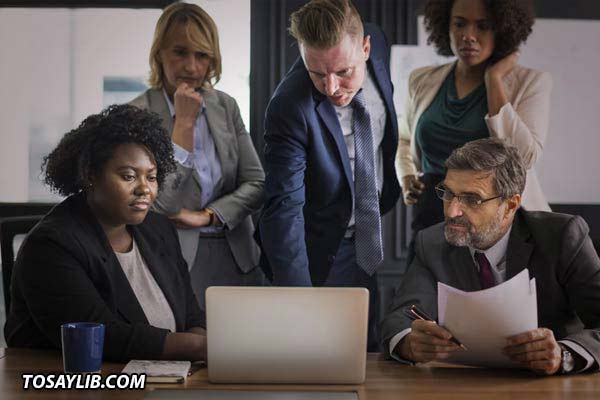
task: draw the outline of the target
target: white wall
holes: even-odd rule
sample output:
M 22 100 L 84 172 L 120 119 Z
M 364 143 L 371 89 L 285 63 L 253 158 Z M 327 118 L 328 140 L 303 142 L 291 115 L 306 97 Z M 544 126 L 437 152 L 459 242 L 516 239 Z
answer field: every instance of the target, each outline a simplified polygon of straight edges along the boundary
M 29 156 L 29 134 L 31 129 L 41 130 L 42 138 L 68 127 L 69 100 L 63 93 L 69 84 L 68 51 L 64 44 L 68 36 L 68 18 L 63 11 L 49 11 L 43 14 L 37 13 L 28 13 L 18 9 L 4 10 L 0 11 L 0 48 L 2 52 L 0 63 L 0 186 L 2 201 L 24 201 L 28 196 Z M 19 29 L 19 27 L 36 27 L 36 29 Z
M 250 90 L 249 84 L 250 68 L 250 0 L 197 0 L 188 2 L 197 4 L 207 11 L 215 21 L 219 31 L 220 47 L 223 65 L 221 81 L 217 84 L 216 88 L 229 94 L 235 98 L 240 108 L 241 115 L 247 130 L 249 128 Z
M 109 76 L 132 77 L 147 79 L 149 69 L 148 58 L 155 25 L 161 10 L 143 10 L 83 9 L 76 11 L 73 28 L 74 36 L 72 44 L 75 70 L 73 75 L 74 89 L 74 125 L 80 123 L 87 115 L 96 113 L 102 109 L 103 103 L 103 78 Z
M 524 47 L 520 61 L 523 65 L 550 72 L 554 83 L 551 101 L 550 127 L 542 158 L 536 165 L 542 187 L 552 203 L 587 203 L 600 204 L 600 156 L 600 20 L 563 20 L 541 19 L 536 22 L 532 35 Z

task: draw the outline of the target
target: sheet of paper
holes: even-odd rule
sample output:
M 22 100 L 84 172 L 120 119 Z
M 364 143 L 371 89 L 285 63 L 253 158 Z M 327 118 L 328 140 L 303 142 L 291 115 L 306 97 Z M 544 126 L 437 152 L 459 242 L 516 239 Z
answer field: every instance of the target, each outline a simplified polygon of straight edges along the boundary
M 468 350 L 460 350 L 447 361 L 462 364 L 495 367 L 519 367 L 519 365 L 509 360 L 501 351 L 506 343 L 506 337 L 537 328 L 537 299 L 535 287 L 535 278 L 530 281 L 528 269 L 523 271 L 504 283 L 488 289 L 474 292 L 465 292 L 438 282 L 438 319 L 440 324 L 448 329 L 459 340 L 466 346 Z

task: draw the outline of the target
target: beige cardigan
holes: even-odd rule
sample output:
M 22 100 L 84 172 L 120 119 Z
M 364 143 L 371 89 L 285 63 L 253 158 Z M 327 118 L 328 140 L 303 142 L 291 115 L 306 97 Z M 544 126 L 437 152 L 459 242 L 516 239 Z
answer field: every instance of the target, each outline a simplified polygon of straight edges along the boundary
M 503 80 L 506 86 L 509 103 L 505 104 L 495 116 L 486 115 L 485 120 L 491 136 L 501 138 L 518 148 L 527 168 L 527 180 L 522 200 L 523 207 L 528 210 L 550 210 L 542 191 L 534 169 L 533 168 L 542 151 L 548 128 L 552 79 L 549 73 L 530 69 L 517 65 Z M 422 113 L 427 109 L 438 92 L 443 82 L 454 66 L 453 62 L 439 66 L 430 66 L 417 69 L 412 72 L 409 79 L 409 92 L 404 117 L 399 124 L 399 145 L 396 158 L 396 168 L 399 180 L 406 175 L 417 174 L 421 167 L 421 153 L 415 139 L 416 126 Z

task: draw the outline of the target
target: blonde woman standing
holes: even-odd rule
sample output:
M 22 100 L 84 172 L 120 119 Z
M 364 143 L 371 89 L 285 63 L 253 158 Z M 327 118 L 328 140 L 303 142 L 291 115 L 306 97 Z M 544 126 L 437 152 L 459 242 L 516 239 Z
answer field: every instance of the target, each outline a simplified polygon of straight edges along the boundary
M 258 267 L 259 249 L 252 237 L 254 230 L 251 214 L 260 208 L 263 200 L 264 173 L 250 137 L 243 124 L 236 101 L 225 93 L 212 88 L 221 75 L 221 59 L 216 25 L 210 16 L 196 4 L 176 3 L 165 9 L 157 23 L 150 56 L 150 89 L 132 101 L 133 105 L 156 112 L 161 117 L 163 126 L 171 135 L 177 167 L 177 171 L 167 177 L 164 190 L 157 198 L 154 208 L 168 216 L 177 226 L 183 253 L 190 267 L 192 286 L 202 308 L 204 308 L 204 291 L 210 285 L 262 285 L 265 277 Z

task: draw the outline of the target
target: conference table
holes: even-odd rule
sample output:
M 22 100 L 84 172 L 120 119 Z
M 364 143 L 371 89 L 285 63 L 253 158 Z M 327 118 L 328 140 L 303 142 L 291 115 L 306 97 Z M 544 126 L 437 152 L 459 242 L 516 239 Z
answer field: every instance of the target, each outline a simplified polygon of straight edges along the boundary
M 389 360 L 377 353 L 368 353 L 366 380 L 363 385 L 218 385 L 209 383 L 206 367 L 191 375 L 184 384 L 146 384 L 145 390 L 23 390 L 22 374 L 27 373 L 57 374 L 62 372 L 62 359 L 59 351 L 6 348 L 0 350 L 0 400 L 15 399 L 142 399 L 152 390 L 161 389 L 184 390 L 219 390 L 224 389 L 262 391 L 356 392 L 360 400 L 437 399 L 542 399 L 546 400 L 561 399 L 600 399 L 600 373 L 565 376 L 541 377 L 527 371 L 475 368 L 439 363 L 416 366 L 408 366 Z M 119 373 L 125 365 L 113 363 L 103 363 L 102 374 Z

